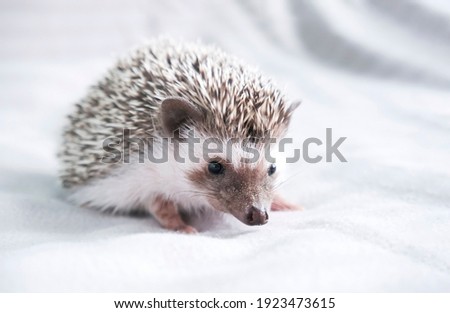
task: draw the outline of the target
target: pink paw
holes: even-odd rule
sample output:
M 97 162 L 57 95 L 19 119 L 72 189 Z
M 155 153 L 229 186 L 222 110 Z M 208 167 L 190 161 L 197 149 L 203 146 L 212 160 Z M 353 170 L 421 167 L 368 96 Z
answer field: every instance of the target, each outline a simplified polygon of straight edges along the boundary
M 193 227 L 188 225 L 184 225 L 176 229 L 176 231 L 181 233 L 188 234 L 196 234 L 199 232 Z
M 273 201 L 271 206 L 271 210 L 274 211 L 299 211 L 303 210 L 303 207 L 300 205 L 288 202 L 289 201 L 286 201 L 282 198 L 280 196 L 276 196 Z

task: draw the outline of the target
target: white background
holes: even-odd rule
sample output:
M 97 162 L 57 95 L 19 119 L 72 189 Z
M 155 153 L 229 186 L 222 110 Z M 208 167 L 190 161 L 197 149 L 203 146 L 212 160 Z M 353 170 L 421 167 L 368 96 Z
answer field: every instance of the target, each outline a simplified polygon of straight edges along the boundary
M 450 7 L 446 1 L 363 1 L 60 1 L 2 0 L 0 7 L 0 291 L 68 291 L 261 292 L 288 291 L 333 292 L 450 291 Z M 74 207 L 67 203 L 58 181 L 56 153 L 65 116 L 75 103 L 118 57 L 144 40 L 162 34 L 185 40 L 201 39 L 207 43 L 213 43 L 255 65 L 278 81 L 293 100 L 304 100 L 292 123 L 291 135 L 299 141 L 312 136 L 324 139 L 326 127 L 331 127 L 335 137 L 348 136 L 341 149 L 349 163 L 291 164 L 288 168 L 289 179 L 281 191 L 287 198 L 305 206 L 305 212 L 271 213 L 269 225 L 249 228 L 231 218 L 201 217 L 192 221 L 202 232 L 194 237 L 164 231 L 150 218 L 115 217 Z

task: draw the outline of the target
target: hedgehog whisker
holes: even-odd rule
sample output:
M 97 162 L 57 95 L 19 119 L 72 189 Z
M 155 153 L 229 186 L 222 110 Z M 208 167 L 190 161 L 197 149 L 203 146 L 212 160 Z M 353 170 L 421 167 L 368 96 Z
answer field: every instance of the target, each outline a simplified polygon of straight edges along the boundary
M 179 193 L 187 193 L 192 197 L 196 196 L 199 197 L 203 196 L 207 198 L 213 199 L 215 198 L 211 193 L 198 191 L 188 190 L 184 191 L 180 191 Z
M 300 171 L 296 171 L 295 173 L 291 175 L 282 181 L 276 184 L 273 189 L 274 191 L 277 190 L 287 182 L 294 178 L 295 177 L 302 172 Z

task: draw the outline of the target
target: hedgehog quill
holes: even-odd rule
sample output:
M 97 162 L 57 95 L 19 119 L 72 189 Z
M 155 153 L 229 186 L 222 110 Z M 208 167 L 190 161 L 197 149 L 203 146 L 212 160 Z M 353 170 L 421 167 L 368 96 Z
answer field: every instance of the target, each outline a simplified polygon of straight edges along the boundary
M 70 191 L 69 199 L 78 205 L 101 210 L 124 213 L 136 210 L 146 210 L 165 228 L 186 233 L 195 233 L 196 229 L 185 222 L 179 214 L 180 210 L 199 210 L 210 209 L 231 214 L 247 225 L 262 225 L 268 222 L 268 211 L 298 209 L 297 205 L 289 203 L 276 193 L 277 165 L 262 157 L 253 162 L 241 162 L 242 157 L 249 153 L 240 145 L 232 145 L 232 156 L 221 149 L 217 149 L 210 155 L 195 162 L 187 157 L 188 149 L 176 148 L 189 131 L 194 131 L 200 143 L 195 146 L 193 153 L 202 156 L 202 144 L 211 137 L 219 141 L 221 147 L 229 147 L 228 141 L 232 139 L 251 140 L 254 149 L 261 152 L 271 145 L 257 138 L 281 138 L 285 135 L 293 112 L 299 104 L 288 102 L 283 94 L 270 80 L 248 65 L 216 48 L 192 43 L 180 43 L 169 40 L 155 40 L 136 50 L 117 62 L 99 82 L 91 87 L 87 95 L 77 103 L 64 132 L 63 146 L 60 155 L 62 166 L 61 178 L 64 186 Z M 128 153 L 130 162 L 113 161 L 110 154 L 103 144 L 106 138 L 121 138 L 125 129 L 130 133 L 127 141 L 117 146 L 123 154 Z M 142 142 L 153 151 L 161 151 L 166 138 L 171 138 L 167 147 L 169 156 L 166 162 L 160 163 L 151 162 L 148 158 L 140 158 L 142 152 L 135 143 Z M 181 163 L 175 156 L 175 150 L 184 157 Z

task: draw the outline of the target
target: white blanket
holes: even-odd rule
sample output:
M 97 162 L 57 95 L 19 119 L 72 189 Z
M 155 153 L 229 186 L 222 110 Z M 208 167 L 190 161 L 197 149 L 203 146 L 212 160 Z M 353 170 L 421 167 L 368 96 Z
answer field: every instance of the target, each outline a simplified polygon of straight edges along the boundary
M 356 1 L 79 1 L 68 3 L 56 0 L 38 1 L 2 1 L 0 13 L 0 259 L 0 291 L 226 291 L 230 292 L 253 291 L 387 291 L 450 291 L 450 7 L 446 1 L 368 0 Z M 333 137 L 348 137 L 340 149 L 348 161 L 312 164 L 302 161 L 288 166 L 290 178 L 281 190 L 287 198 L 304 206 L 304 212 L 271 213 L 269 223 L 262 227 L 248 227 L 229 217 L 203 216 L 192 221 L 202 230 L 198 235 L 184 235 L 162 230 L 152 219 L 102 214 L 67 204 L 57 178 L 58 163 L 56 153 L 65 116 L 90 85 L 121 55 L 144 40 L 162 34 L 186 40 L 202 39 L 205 43 L 213 43 L 259 67 L 283 85 L 292 99 L 302 99 L 303 103 L 292 122 L 291 135 L 298 143 L 309 137 L 325 138 L 325 128 L 333 128 Z M 314 152 L 324 154 L 323 145 Z

